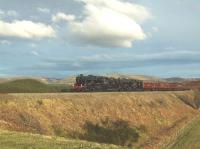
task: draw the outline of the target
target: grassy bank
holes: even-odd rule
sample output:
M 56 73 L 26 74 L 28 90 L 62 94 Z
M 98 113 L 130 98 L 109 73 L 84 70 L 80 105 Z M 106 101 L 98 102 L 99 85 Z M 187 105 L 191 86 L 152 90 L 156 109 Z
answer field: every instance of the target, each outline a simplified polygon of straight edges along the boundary
M 118 145 L 120 139 L 120 144 L 129 146 L 130 142 L 126 140 L 133 140 L 133 147 L 144 148 L 149 148 L 162 141 L 167 136 L 174 132 L 174 130 L 180 127 L 186 122 L 190 121 L 199 111 L 182 101 L 183 98 L 193 101 L 195 94 L 191 91 L 186 91 L 184 92 L 161 92 L 117 93 L 74 93 L 58 94 L 56 93 L 52 94 L 48 93 L 42 94 L 4 94 L 0 95 L 0 128 L 6 130 L 25 132 L 36 133 L 47 135 L 52 135 L 61 136 L 67 138 L 76 138 L 103 143 L 112 143 Z M 130 131 L 132 138 L 129 137 L 129 133 L 125 133 Z M 126 135 L 118 135 L 123 133 Z M 108 134 L 112 134 L 109 138 Z
M 177 139 L 170 143 L 167 148 L 170 149 L 199 149 L 200 147 L 200 117 L 198 117 L 195 121 L 186 127 L 177 138 Z
M 22 79 L 20 80 L 16 80 L 8 82 L 2 83 L 0 83 L 0 93 L 45 93 L 62 92 L 68 92 L 70 90 L 69 86 L 60 84 L 46 84 L 36 80 L 32 79 Z
M 47 136 L 38 135 L 34 135 L 29 133 L 19 133 L 15 132 L 3 131 L 0 130 L 0 148 L 3 149 L 82 149 L 122 149 L 122 147 L 118 147 L 113 145 L 109 145 L 94 143 L 89 142 L 85 141 L 73 140 L 68 140 L 64 138 Z

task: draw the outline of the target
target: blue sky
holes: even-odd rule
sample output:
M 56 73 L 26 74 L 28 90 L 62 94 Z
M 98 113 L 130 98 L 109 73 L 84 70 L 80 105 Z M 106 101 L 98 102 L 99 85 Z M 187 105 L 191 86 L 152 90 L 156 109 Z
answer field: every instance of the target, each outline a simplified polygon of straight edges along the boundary
M 87 74 L 102 74 L 115 73 L 136 74 L 149 75 L 163 77 L 200 77 L 200 6 L 200 2 L 196 0 L 157 0 L 155 1 L 145 0 L 46 0 L 0 0 L 0 77 L 15 76 L 40 76 L 55 77 L 59 78 L 82 73 Z

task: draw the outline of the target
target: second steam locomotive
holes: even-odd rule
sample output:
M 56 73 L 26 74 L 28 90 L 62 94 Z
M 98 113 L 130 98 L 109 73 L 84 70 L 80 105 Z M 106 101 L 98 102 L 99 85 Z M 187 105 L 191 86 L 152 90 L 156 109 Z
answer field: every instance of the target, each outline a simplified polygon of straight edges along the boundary
M 181 83 L 177 83 L 157 82 L 148 82 L 140 80 L 124 78 L 116 78 L 100 76 L 95 76 L 91 75 L 85 76 L 81 74 L 82 75 L 77 76 L 76 79 L 76 83 L 74 84 L 73 91 L 80 92 L 105 92 L 112 91 L 110 92 L 121 91 L 170 91 L 170 90 L 174 91 L 181 90 L 185 90 L 182 84 Z

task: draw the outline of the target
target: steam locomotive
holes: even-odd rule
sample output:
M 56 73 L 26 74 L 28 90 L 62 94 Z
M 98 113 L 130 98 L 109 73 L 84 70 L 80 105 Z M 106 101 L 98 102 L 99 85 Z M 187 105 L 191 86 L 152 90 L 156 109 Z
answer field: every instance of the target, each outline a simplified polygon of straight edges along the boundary
M 91 75 L 85 76 L 81 74 L 82 75 L 77 76 L 76 79 L 76 83 L 74 84 L 73 91 L 78 92 L 104 92 L 129 91 L 168 91 L 173 90 L 171 91 L 185 90 L 185 89 L 181 83 L 177 83 L 157 82 L 147 82 L 140 80 L 124 78 L 116 78 L 101 76 L 95 76 Z

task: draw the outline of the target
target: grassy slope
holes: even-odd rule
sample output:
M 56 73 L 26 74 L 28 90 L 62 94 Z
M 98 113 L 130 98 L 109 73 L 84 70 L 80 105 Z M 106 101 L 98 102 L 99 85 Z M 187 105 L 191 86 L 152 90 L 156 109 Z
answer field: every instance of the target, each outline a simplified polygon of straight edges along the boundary
M 168 146 L 172 146 L 168 148 L 173 149 L 199 149 L 200 147 L 200 119 L 199 117 L 196 121 L 187 127 L 185 129 L 179 137 L 173 142 Z
M 68 140 L 63 138 L 57 137 L 44 136 L 40 135 L 35 135 L 27 133 L 19 133 L 15 132 L 3 131 L 0 130 L 0 148 L 3 149 L 28 149 L 32 148 L 37 149 L 82 149 L 80 148 L 89 149 L 122 149 L 122 147 L 118 147 L 113 145 L 107 145 L 95 143 L 88 142 L 84 141 L 72 140 Z
M 22 80 L 18 80 L 2 83 L 0 83 L 0 93 L 35 93 L 52 92 L 57 92 L 68 91 L 69 89 L 69 87 L 65 85 L 61 85 L 61 84 L 58 85 L 54 84 L 56 85 L 45 84 L 39 81 L 32 79 L 20 79 Z
M 16 94 L 0 95 L 0 128 L 11 130 L 38 133 L 48 135 L 55 135 L 67 137 L 70 132 L 75 130 L 79 132 L 83 132 L 83 126 L 87 120 L 95 124 L 108 117 L 117 120 L 122 120 L 130 122 L 133 125 L 139 127 L 144 126 L 146 130 L 145 134 L 149 137 L 150 141 L 145 144 L 145 147 L 150 145 L 151 146 L 161 141 L 164 137 L 168 137 L 172 133 L 184 123 L 188 121 L 198 113 L 198 111 L 187 105 L 179 99 L 184 97 L 189 99 L 194 97 L 193 92 L 188 91 L 186 92 L 153 92 L 131 93 L 85 93 L 55 94 Z M 139 140 L 138 144 L 142 144 L 144 140 Z

